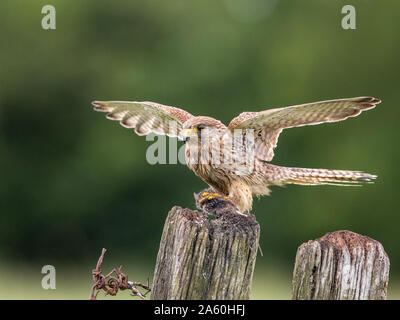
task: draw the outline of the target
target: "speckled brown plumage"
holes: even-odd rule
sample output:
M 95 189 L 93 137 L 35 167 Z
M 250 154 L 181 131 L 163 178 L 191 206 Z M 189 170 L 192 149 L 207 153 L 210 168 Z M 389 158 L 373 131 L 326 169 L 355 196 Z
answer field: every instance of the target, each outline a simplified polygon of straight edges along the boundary
M 107 118 L 120 121 L 123 126 L 134 129 L 137 134 L 142 135 L 153 133 L 179 137 L 186 140 L 186 159 L 188 167 L 214 190 L 234 203 L 242 213 L 251 209 L 253 196 L 269 195 L 268 186 L 289 184 L 312 185 L 328 184 L 341 185 L 351 185 L 355 183 L 371 182 L 376 176 L 358 171 L 319 169 L 293 168 L 274 165 L 266 162 L 272 160 L 279 135 L 283 129 L 327 122 L 335 122 L 359 115 L 362 111 L 374 108 L 381 100 L 371 97 L 358 97 L 354 98 L 332 100 L 305 104 L 256 112 L 244 112 L 232 120 L 228 126 L 211 117 L 195 116 L 179 108 L 167 106 L 151 102 L 124 102 L 114 101 L 104 102 L 98 101 L 92 102 L 96 111 L 108 112 Z

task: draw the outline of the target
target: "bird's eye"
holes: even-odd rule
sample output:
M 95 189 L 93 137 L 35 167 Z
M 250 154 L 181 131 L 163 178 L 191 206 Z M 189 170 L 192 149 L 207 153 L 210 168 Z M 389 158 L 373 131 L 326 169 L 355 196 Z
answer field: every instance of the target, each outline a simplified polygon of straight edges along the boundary
M 200 131 L 205 127 L 202 125 L 198 125 L 197 127 L 198 131 Z

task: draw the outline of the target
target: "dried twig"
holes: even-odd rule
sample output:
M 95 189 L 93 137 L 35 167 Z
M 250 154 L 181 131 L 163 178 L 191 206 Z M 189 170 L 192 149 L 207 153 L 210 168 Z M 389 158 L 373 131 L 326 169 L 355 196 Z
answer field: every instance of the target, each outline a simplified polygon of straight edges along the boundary
M 103 248 L 95 269 L 92 272 L 93 281 L 94 283 L 91 290 L 90 300 L 96 300 L 98 291 L 102 290 L 105 291 L 105 295 L 110 295 L 115 296 L 118 292 L 118 290 L 124 290 L 128 289 L 132 291 L 131 296 L 137 296 L 143 300 L 144 300 L 146 296 L 151 290 L 148 278 L 147 281 L 147 285 L 137 282 L 128 281 L 128 276 L 122 272 L 122 265 L 118 269 L 114 269 L 106 275 L 102 274 L 101 266 L 103 261 L 106 250 Z M 139 287 L 144 289 L 147 291 L 145 293 L 141 293 L 138 288 Z

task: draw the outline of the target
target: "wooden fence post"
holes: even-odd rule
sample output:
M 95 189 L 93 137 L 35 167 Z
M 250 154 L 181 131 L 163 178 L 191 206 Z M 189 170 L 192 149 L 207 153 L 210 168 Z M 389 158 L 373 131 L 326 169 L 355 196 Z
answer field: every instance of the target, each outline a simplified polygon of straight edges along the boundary
M 292 298 L 296 300 L 379 300 L 386 299 L 390 265 L 388 257 L 382 245 L 377 241 L 350 231 L 336 231 L 325 235 L 319 239 L 305 243 L 298 248 L 293 275 L 293 289 Z
M 175 206 L 170 211 L 165 223 L 158 254 L 152 286 L 151 300 L 168 299 L 249 299 L 252 279 L 258 248 L 260 228 L 253 215 L 247 216 L 226 213 L 222 215 L 211 217 L 205 213 L 182 208 Z

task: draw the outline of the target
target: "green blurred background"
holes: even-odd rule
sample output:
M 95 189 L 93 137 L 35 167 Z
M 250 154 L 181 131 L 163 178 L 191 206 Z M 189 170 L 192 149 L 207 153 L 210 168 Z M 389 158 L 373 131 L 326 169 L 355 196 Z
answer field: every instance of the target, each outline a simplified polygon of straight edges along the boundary
M 90 102 L 94 100 L 147 100 L 186 108 L 190 113 L 209 115 L 228 123 L 238 113 L 329 99 L 368 95 L 380 98 L 383 102 L 375 109 L 344 122 L 285 130 L 281 136 L 273 163 L 279 165 L 361 170 L 378 175 L 377 183 L 359 188 L 289 186 L 285 188 L 273 188 L 271 196 L 255 201 L 254 211 L 261 226 L 261 244 L 264 256 L 258 256 L 252 299 L 288 299 L 291 294 L 291 274 L 297 247 L 302 243 L 331 231 L 346 229 L 372 237 L 383 244 L 391 260 L 389 299 L 400 298 L 399 175 L 399 127 L 400 109 L 398 105 L 400 55 L 400 1 L 353 1 L 357 12 L 357 30 L 341 29 L 341 9 L 348 1 L 210 0 L 192 2 L 179 0 L 117 1 L 53 1 L 1 0 L 0 5 L 0 160 L 1 172 L 0 197 L 0 298 L 61 299 L 65 298 L 88 299 L 91 283 L 91 272 L 103 247 L 107 248 L 104 271 L 121 264 L 132 281 L 144 281 L 152 275 L 166 213 L 175 204 L 194 209 L 193 193 L 206 185 L 182 165 L 151 165 L 146 162 L 146 149 L 151 143 L 93 111 Z M 45 291 L 41 287 L 41 267 L 46 264 L 55 265 L 57 272 L 57 289 Z M 56 30 L 43 30 L 41 8 L 47 4 L 53 4 L 58 12 Z M 131 299 L 126 291 L 117 297 Z

